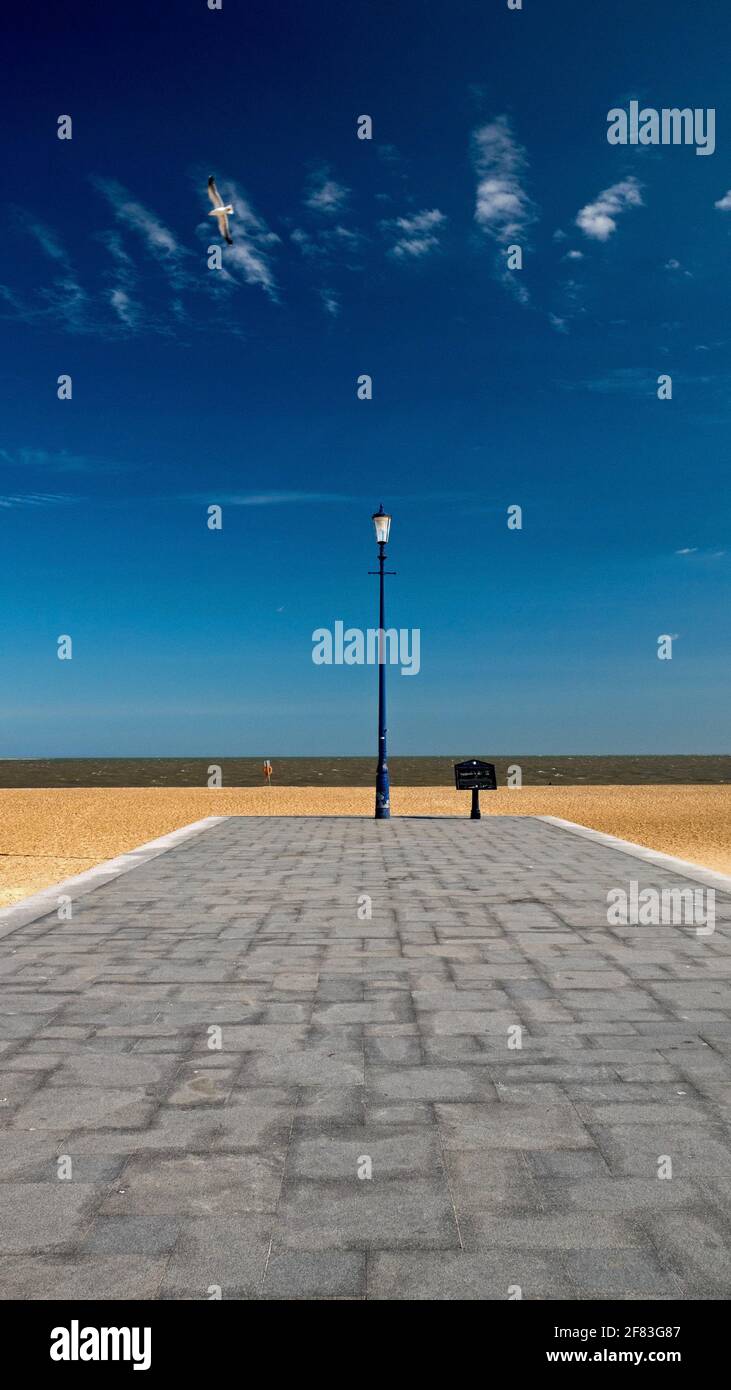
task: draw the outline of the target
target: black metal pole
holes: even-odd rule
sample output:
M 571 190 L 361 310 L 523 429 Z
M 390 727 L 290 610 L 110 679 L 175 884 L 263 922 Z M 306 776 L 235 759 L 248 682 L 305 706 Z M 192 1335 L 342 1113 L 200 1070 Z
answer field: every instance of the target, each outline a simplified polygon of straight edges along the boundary
M 379 542 L 379 570 L 380 592 L 378 645 L 378 761 L 376 781 L 375 819 L 390 818 L 390 789 L 386 740 L 387 729 L 386 724 L 385 647 L 385 589 L 384 566 L 386 557 L 384 542 Z
M 471 819 L 481 819 L 481 813 L 479 803 L 479 790 L 473 787 L 472 792 Z

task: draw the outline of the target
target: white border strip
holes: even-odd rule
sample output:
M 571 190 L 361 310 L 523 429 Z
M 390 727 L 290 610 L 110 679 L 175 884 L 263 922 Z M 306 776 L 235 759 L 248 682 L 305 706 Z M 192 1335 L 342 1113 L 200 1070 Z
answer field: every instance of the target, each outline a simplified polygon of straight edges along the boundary
M 538 819 L 592 841 L 623 852 L 659 868 L 665 868 L 706 885 L 727 892 L 731 892 L 731 876 L 676 857 L 606 833 L 595 830 L 574 822 L 551 816 L 539 816 Z
M 0 911 L 0 940 L 17 929 L 57 908 L 59 895 L 66 895 L 74 901 L 106 883 L 124 874 L 226 820 L 229 816 L 211 816 L 189 824 L 50 887 Z

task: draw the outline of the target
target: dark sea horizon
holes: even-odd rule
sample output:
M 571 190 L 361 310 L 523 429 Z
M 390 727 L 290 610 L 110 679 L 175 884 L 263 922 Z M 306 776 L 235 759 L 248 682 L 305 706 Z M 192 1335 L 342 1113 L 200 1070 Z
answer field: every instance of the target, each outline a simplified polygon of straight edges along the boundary
M 498 755 L 470 748 L 454 755 L 404 756 L 388 759 L 393 786 L 454 786 L 453 763 L 476 756 L 496 763 L 498 785 L 507 785 L 508 767 L 517 765 L 521 768 L 523 785 L 731 784 L 731 754 L 705 755 Z M 205 757 L 161 757 L 0 759 L 0 788 L 141 787 L 206 787 L 211 766 L 220 766 L 224 787 L 256 787 L 264 784 L 262 765 L 265 755 L 227 758 L 213 753 Z M 376 761 L 374 757 L 280 757 L 270 752 L 274 786 L 372 786 Z

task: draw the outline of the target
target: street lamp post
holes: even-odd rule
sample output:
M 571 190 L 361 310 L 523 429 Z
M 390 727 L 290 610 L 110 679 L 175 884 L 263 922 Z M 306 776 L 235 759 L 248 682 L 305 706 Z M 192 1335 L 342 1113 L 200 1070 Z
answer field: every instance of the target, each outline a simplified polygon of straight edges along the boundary
M 378 645 L 378 761 L 376 779 L 375 819 L 390 819 L 390 790 L 386 741 L 387 728 L 386 722 L 385 649 L 385 595 L 384 574 L 393 572 L 385 571 L 386 550 L 392 517 L 385 513 L 382 505 L 372 518 L 379 549 L 378 561 L 380 570 L 370 572 L 379 575 L 380 591 Z

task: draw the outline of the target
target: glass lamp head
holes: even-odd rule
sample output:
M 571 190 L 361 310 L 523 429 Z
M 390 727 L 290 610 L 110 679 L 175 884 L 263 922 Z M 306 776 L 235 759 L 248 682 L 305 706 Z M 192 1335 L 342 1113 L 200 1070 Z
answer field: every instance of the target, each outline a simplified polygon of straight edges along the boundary
M 382 504 L 381 505 L 378 512 L 374 513 L 372 518 L 374 526 L 377 541 L 384 544 L 388 542 L 392 517 L 389 514 L 385 513 Z

